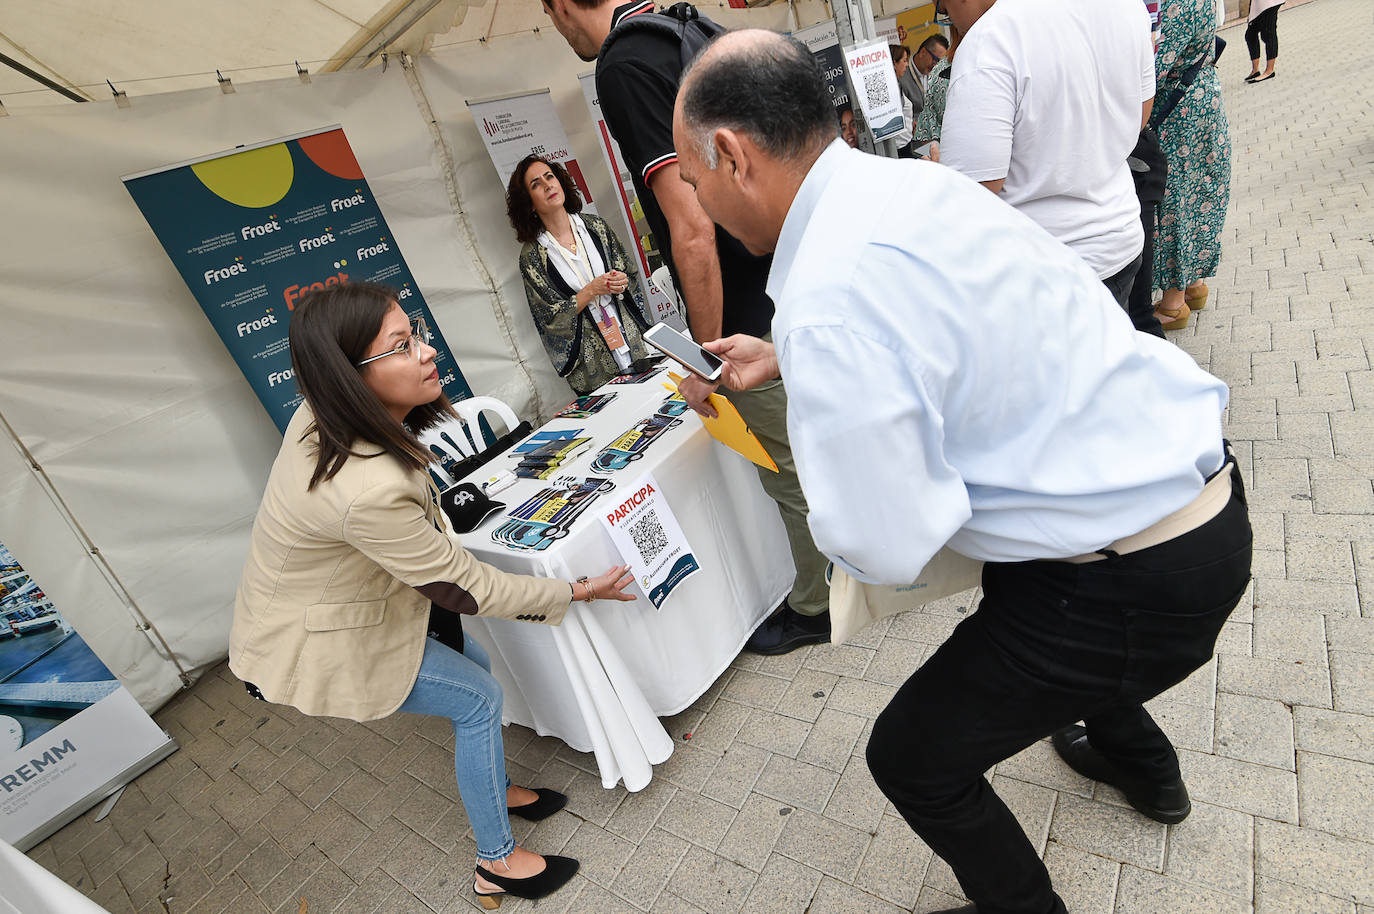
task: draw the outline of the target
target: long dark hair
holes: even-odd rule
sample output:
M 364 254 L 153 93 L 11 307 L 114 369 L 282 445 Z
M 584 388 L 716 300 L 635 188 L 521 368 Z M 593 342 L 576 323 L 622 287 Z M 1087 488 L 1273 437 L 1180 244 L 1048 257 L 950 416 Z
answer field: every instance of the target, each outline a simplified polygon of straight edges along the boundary
M 317 432 L 319 443 L 316 465 L 307 489 L 335 477 L 349 457 L 368 457 L 352 449 L 360 442 L 377 446 L 407 467 L 422 470 L 432 461 L 429 452 L 415 435 L 448 417 L 457 417 L 445 395 L 411 410 L 403 424 L 397 422 L 364 380 L 356 363 L 365 358 L 380 329 L 384 317 L 397 298 L 395 289 L 375 283 L 360 282 L 340 284 L 306 294 L 295 306 L 289 329 L 290 354 L 296 382 L 315 418 L 300 440 Z
M 541 219 L 535 211 L 530 193 L 524 178 L 527 171 L 534 163 L 546 164 L 559 181 L 565 197 L 564 208 L 568 213 L 579 213 L 583 206 L 582 197 L 571 177 L 563 166 L 540 155 L 531 154 L 522 159 L 516 166 L 509 180 L 506 201 L 508 217 L 518 240 L 522 243 L 533 242 L 544 229 Z

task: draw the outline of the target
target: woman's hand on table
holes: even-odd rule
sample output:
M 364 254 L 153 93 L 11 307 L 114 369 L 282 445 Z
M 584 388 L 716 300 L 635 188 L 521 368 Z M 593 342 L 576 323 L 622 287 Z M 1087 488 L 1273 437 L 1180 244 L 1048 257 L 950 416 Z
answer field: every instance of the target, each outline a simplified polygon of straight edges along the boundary
M 627 565 L 617 565 L 600 575 L 576 582 L 573 587 L 573 601 L 587 601 L 603 599 L 625 602 L 637 600 L 636 594 L 625 591 L 635 580 Z

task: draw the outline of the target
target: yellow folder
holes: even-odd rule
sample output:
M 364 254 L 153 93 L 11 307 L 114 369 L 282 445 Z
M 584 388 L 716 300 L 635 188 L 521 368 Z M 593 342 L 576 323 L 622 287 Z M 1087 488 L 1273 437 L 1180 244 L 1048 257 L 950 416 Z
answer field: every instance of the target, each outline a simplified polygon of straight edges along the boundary
M 708 418 L 697 414 L 712 437 L 756 464 L 777 473 L 779 468 L 749 428 L 734 405 L 725 396 L 714 392 L 708 400 L 718 413 L 717 418 Z M 670 372 L 673 385 L 664 384 L 664 388 L 676 391 L 676 385 L 683 380 L 682 376 Z

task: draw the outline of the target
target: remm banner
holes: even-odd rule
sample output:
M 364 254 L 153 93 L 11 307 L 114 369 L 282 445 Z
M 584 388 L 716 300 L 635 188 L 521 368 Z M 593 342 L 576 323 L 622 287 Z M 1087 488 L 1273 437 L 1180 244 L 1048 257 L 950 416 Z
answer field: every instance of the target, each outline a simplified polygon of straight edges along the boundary
M 175 750 L 176 746 L 86 644 L 14 556 L 0 542 L 0 839 L 26 851 Z
M 374 281 L 396 288 L 398 302 L 411 318 L 423 316 L 435 334 L 436 362 L 445 394 L 455 401 L 472 393 L 428 308 L 378 206 L 342 129 L 337 126 L 238 149 L 122 178 L 126 188 L 278 428 L 283 431 L 300 401 L 294 380 L 287 337 L 291 312 L 305 293 L 350 281 Z

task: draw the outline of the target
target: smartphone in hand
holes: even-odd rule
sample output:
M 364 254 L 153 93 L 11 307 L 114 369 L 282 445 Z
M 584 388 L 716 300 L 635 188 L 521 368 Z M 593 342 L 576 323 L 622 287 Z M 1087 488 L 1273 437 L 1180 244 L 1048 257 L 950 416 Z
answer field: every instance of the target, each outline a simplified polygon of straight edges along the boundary
M 660 323 L 649 328 L 643 335 L 644 341 L 682 365 L 688 370 L 707 381 L 714 383 L 719 381 L 722 373 L 723 363 L 719 357 L 700 346 L 695 341 L 666 324 Z

